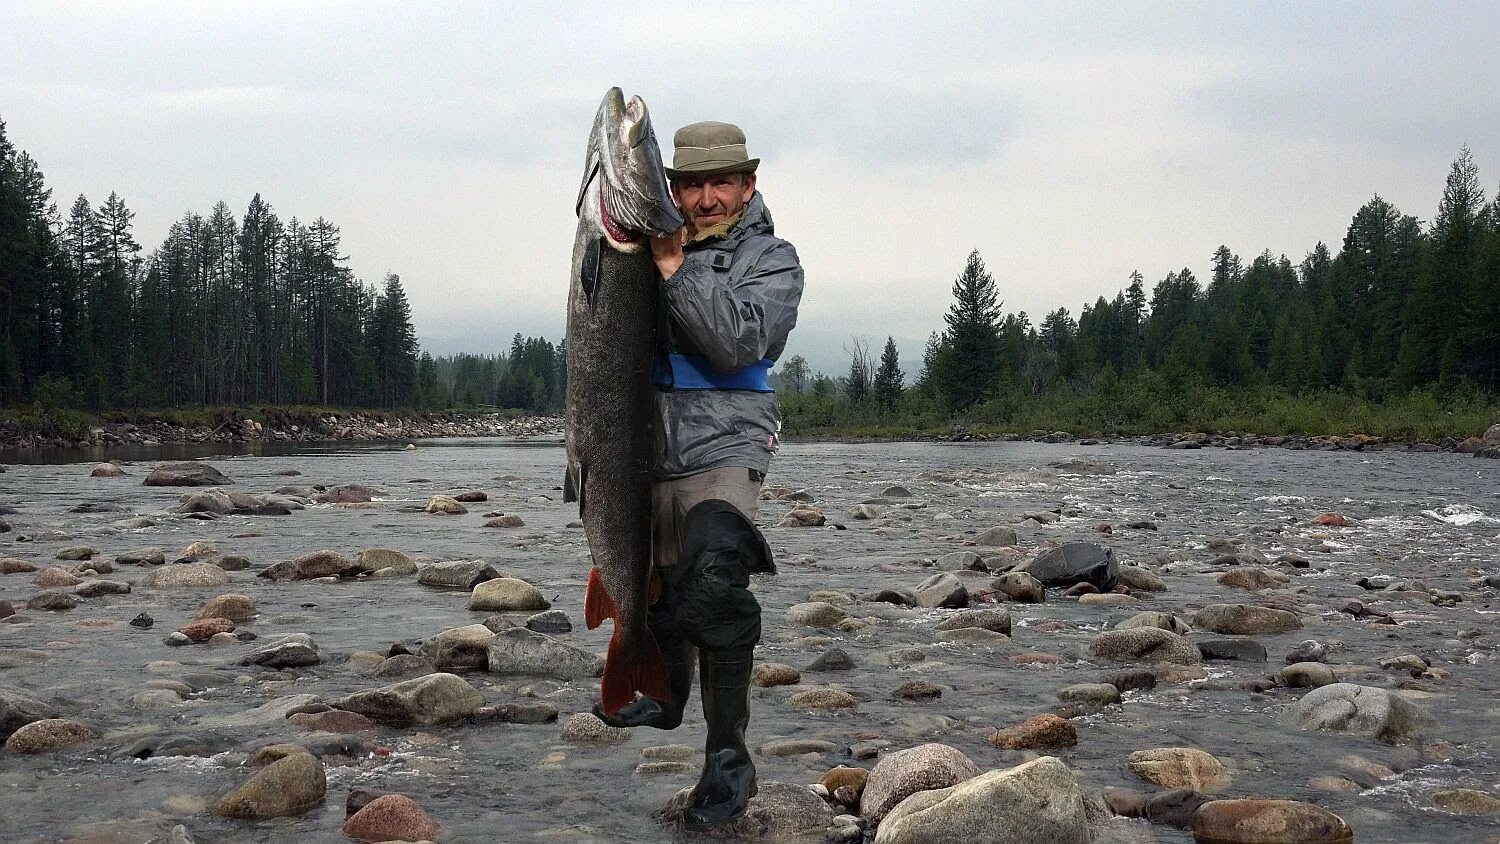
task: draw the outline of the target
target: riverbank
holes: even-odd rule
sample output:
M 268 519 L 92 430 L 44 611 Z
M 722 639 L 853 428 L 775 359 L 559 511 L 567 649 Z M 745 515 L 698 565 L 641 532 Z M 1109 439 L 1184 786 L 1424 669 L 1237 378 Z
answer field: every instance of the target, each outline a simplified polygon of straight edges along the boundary
M 0 450 L 19 450 L 208 443 L 277 443 L 345 441 L 382 442 L 440 438 L 562 436 L 565 424 L 560 416 L 523 414 L 516 411 L 356 411 L 308 407 L 268 407 L 108 412 L 102 419 L 71 411 L 48 418 L 29 414 L 0 414 Z M 956 423 L 945 426 L 901 426 L 827 425 L 785 434 L 786 441 L 813 443 L 933 442 L 1022 442 L 1095 444 L 1130 444 L 1180 449 L 1217 448 L 1285 448 L 1293 450 L 1455 452 L 1500 459 L 1500 422 L 1492 426 L 1481 436 L 1443 436 L 1429 439 L 1388 437 L 1360 433 L 1341 436 L 1188 431 L 1113 436 L 1064 430 L 1017 431 L 1013 426 Z
M 92 448 L 159 444 L 352 441 L 393 441 L 461 437 L 508 437 L 562 435 L 563 423 L 561 417 L 528 415 L 511 412 L 457 411 L 429 412 L 352 411 L 323 408 L 214 408 L 160 411 L 112 411 L 101 419 L 70 411 L 44 418 L 29 414 L 0 415 L 0 449 Z

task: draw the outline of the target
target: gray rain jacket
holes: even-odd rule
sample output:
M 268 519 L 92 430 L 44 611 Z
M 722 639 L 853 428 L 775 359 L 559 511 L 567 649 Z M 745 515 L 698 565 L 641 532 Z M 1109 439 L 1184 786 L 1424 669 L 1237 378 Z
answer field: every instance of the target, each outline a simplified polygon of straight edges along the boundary
M 774 236 L 774 224 L 759 192 L 754 193 L 741 219 L 726 235 L 685 245 L 683 266 L 662 284 L 671 326 L 670 352 L 705 356 L 718 372 L 732 372 L 767 358 L 778 359 L 794 326 L 805 278 L 793 245 Z M 733 390 L 656 390 L 664 440 L 655 471 L 660 479 L 682 477 L 720 466 L 740 466 L 766 473 L 779 440 L 780 416 L 776 394 Z

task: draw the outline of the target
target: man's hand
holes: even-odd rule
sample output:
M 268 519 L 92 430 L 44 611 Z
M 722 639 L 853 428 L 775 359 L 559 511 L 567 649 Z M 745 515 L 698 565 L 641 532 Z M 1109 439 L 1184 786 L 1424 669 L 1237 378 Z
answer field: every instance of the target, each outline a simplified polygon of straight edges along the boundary
M 666 235 L 651 237 L 650 246 L 653 259 L 663 280 L 670 279 L 684 262 L 683 243 L 685 232 L 685 227 Z

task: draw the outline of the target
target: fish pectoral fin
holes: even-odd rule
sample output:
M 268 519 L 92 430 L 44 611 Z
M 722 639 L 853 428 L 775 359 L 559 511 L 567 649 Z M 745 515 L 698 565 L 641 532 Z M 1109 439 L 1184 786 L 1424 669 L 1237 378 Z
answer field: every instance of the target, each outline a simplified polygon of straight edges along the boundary
M 578 502 L 580 518 L 583 514 L 586 466 L 580 462 L 569 460 L 567 464 L 563 486 L 563 502 L 568 503 Z
M 643 630 L 644 638 L 628 644 L 622 630 L 617 627 L 608 647 L 601 687 L 601 702 L 603 711 L 610 716 L 634 700 L 637 692 L 666 703 L 672 700 L 669 676 L 657 642 L 649 630 Z
M 599 282 L 603 236 L 590 240 L 586 247 L 580 266 L 580 275 L 579 282 L 587 304 L 592 311 L 595 293 Z
M 618 612 L 615 602 L 604 586 L 598 568 L 592 568 L 587 583 L 584 601 L 584 615 L 587 628 L 591 630 L 598 628 L 605 620 L 618 618 Z

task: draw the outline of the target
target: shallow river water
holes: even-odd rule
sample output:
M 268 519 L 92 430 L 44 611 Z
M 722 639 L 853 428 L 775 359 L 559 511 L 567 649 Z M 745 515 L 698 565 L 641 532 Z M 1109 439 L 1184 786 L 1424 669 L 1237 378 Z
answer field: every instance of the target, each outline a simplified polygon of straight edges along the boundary
M 840 749 L 820 756 L 756 757 L 761 779 L 810 784 L 848 757 L 852 742 L 883 739 L 895 749 L 937 740 L 961 749 L 984 770 L 1012 766 L 1028 757 L 990 745 L 986 734 L 1057 706 L 1057 690 L 1124 668 L 1091 657 L 1088 644 L 1116 622 L 1146 609 L 1190 617 L 1208 603 L 1266 603 L 1296 607 L 1303 629 L 1261 636 L 1269 662 L 1215 661 L 1076 721 L 1078 746 L 1054 750 L 1088 789 L 1150 789 L 1123 764 L 1133 750 L 1196 746 L 1223 760 L 1232 777 L 1219 796 L 1287 798 L 1320 804 L 1347 819 L 1359 842 L 1492 842 L 1498 818 L 1462 816 L 1433 806 L 1432 792 L 1464 786 L 1495 794 L 1500 786 L 1500 592 L 1475 581 L 1500 572 L 1500 463 L 1451 454 L 1229 450 L 1173 451 L 1130 445 L 981 444 L 788 444 L 766 483 L 809 491 L 830 527 L 778 527 L 792 503 L 764 501 L 758 520 L 777 554 L 781 574 L 756 581 L 766 627 L 756 658 L 804 668 L 831 645 L 846 650 L 856 667 L 843 673 L 803 672 L 802 687 L 753 689 L 751 747 L 779 738 L 829 739 Z M 212 817 L 206 805 L 247 778 L 245 749 L 303 733 L 281 719 L 249 723 L 233 717 L 281 696 L 305 693 L 328 699 L 386 683 L 347 658 L 355 651 L 385 649 L 485 618 L 465 609 L 466 593 L 425 588 L 414 577 L 272 584 L 254 576 L 261 567 L 319 549 L 397 548 L 424 562 L 482 558 L 537 585 L 577 626 L 561 638 L 602 654 L 610 628 L 585 632 L 580 619 L 588 552 L 572 506 L 560 503 L 561 443 L 490 440 L 420 441 L 415 451 L 381 445 L 306 445 L 273 450 L 110 453 L 132 461 L 124 478 L 90 478 L 93 454 L 0 455 L 0 503 L 15 506 L 0 552 L 47 568 L 62 546 L 92 544 L 108 556 L 155 546 L 171 559 L 196 540 L 252 561 L 219 589 L 154 590 L 138 584 L 148 570 L 125 565 L 106 577 L 137 582 L 132 594 L 83 599 L 70 612 L 27 611 L 35 574 L 0 575 L 0 591 L 25 621 L 0 622 L 0 686 L 22 690 L 97 731 L 97 740 L 57 753 L 28 756 L 0 751 L 0 841 L 149 841 L 183 823 L 199 842 L 340 841 L 346 795 L 355 788 L 403 791 L 445 826 L 444 841 L 646 842 L 672 838 L 650 815 L 696 774 L 636 775 L 644 747 L 703 740 L 695 692 L 685 725 L 673 734 L 641 729 L 623 743 L 600 747 L 563 742 L 559 724 L 597 698 L 597 685 L 468 673 L 490 704 L 535 697 L 560 709 L 559 723 L 385 728 L 363 737 L 391 753 L 329 766 L 327 804 L 296 818 L 252 823 Z M 998 524 L 1015 525 L 1023 558 L 1048 543 L 1081 540 L 1108 544 L 1123 562 L 1154 566 L 1169 586 L 1129 607 L 1080 604 L 1051 589 L 1044 604 L 1010 604 L 1013 639 L 995 647 L 941 643 L 934 627 L 950 611 L 856 602 L 846 611 L 877 622 L 855 633 L 790 627 L 785 611 L 820 589 L 866 596 L 882 588 L 912 587 L 936 571 L 930 562 Z M 1400 689 L 1437 719 L 1429 735 L 1395 746 L 1339 733 L 1299 731 L 1286 714 L 1303 689 L 1248 690 L 1244 685 L 1282 668 L 1286 651 L 1307 638 L 1325 643 L 1339 680 Z M 123 528 L 131 517 L 168 512 L 185 490 L 141 486 L 152 461 L 206 456 L 244 492 L 265 493 L 287 484 L 370 484 L 385 493 L 369 506 L 314 505 L 286 516 L 231 516 L 212 522 L 161 516 L 156 527 Z M 261 638 L 310 633 L 325 655 L 321 666 L 275 672 L 235 665 L 252 644 L 168 648 L 162 637 L 186 623 L 207 598 L 226 591 L 252 596 L 260 616 L 240 626 Z M 1259 594 L 1218 584 L 1210 544 L 1309 558 L 1287 588 Z M 1369 593 L 1354 581 L 1383 573 L 1463 598 L 1452 607 Z M 860 699 L 853 710 L 810 713 L 786 705 L 786 697 L 806 686 L 838 686 Z M 471 489 L 489 494 L 463 517 L 420 512 L 429 496 Z M 1190 842 L 1188 832 L 1131 820 L 1128 841 Z M 1442 670 L 1420 678 L 1378 666 L 1381 658 L 1411 652 Z M 1337 609 L 1351 597 L 1385 608 L 1399 624 L 1370 624 Z M 892 698 L 892 689 L 913 678 L 939 685 L 942 697 L 918 703 Z M 849 509 L 896 483 L 913 494 L 874 505 L 879 519 L 854 520 Z M 196 691 L 178 702 L 147 694 L 149 681 L 183 679 Z M 901 647 L 922 648 L 928 659 L 907 668 L 891 668 L 884 654 Z M 1381 780 L 1348 773 L 1351 754 L 1397 773 Z M 129 756 L 143 740 L 178 744 L 184 755 Z M 491 509 L 521 516 L 524 528 L 482 528 Z M 1028 651 L 1057 655 L 1056 665 L 1014 664 L 1009 658 Z M 1332 510 L 1350 518 L 1349 527 L 1318 527 L 1313 517 Z M 120 512 L 70 513 L 86 501 L 119 504 Z M 1315 783 L 1343 775 L 1357 787 L 1333 792 Z M 1019 519 L 1041 510 L 1061 510 L 1056 524 Z M 157 620 L 149 631 L 126 625 L 141 611 Z M 20 541 L 48 529 L 70 538 Z

